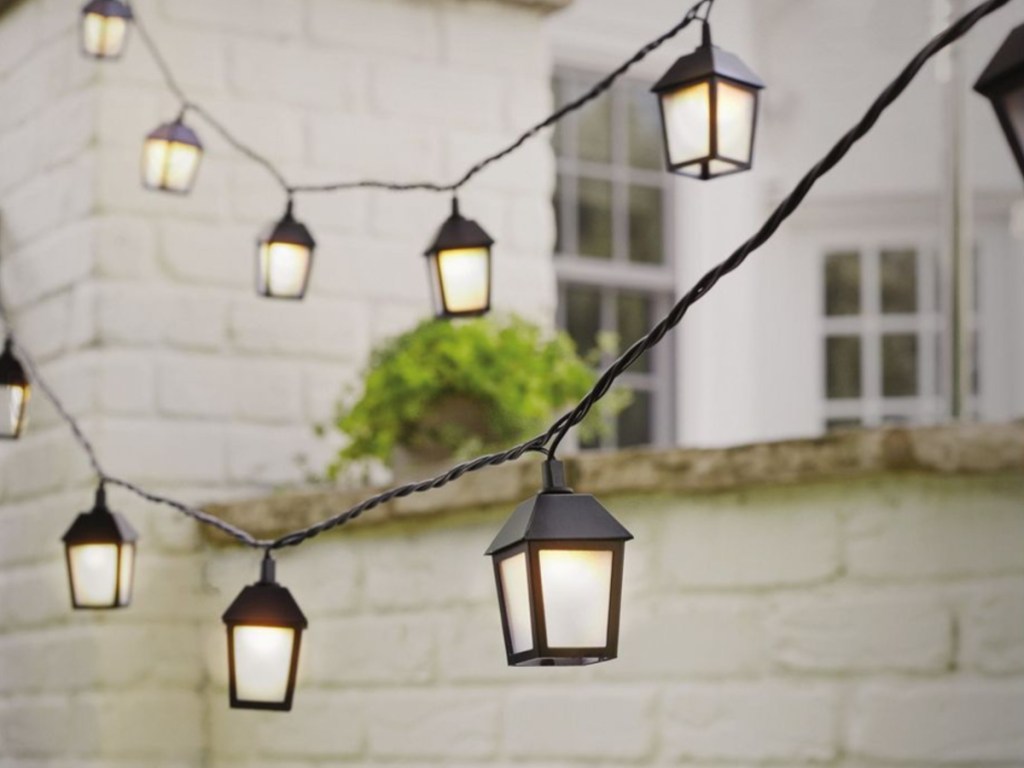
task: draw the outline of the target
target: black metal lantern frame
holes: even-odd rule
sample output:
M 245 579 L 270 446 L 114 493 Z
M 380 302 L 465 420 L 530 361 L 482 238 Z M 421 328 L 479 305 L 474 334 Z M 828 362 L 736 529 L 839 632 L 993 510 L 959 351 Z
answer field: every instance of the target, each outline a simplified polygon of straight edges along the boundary
M 14 354 L 12 338 L 8 336 L 5 341 L 2 354 L 0 354 L 0 390 L 6 389 L 8 398 L 7 403 L 0 403 L 0 407 L 5 408 L 6 412 L 0 415 L 0 439 L 16 439 L 20 437 L 26 420 L 27 407 L 31 389 L 30 384 L 23 367 Z
M 441 226 L 432 243 L 424 253 L 428 261 L 428 274 L 435 306 L 435 315 L 439 318 L 471 317 L 484 315 L 490 311 L 492 280 L 492 256 L 491 249 L 495 242 L 482 227 L 472 220 L 466 218 L 460 214 L 458 199 L 453 197 L 451 215 Z M 460 309 L 452 292 L 451 286 L 447 286 L 442 263 L 445 252 L 467 249 L 485 249 L 485 267 L 484 301 L 478 306 L 468 309 Z
M 293 215 L 293 201 L 289 199 L 284 216 L 261 237 L 258 243 L 256 269 L 256 288 L 258 295 L 271 298 L 302 300 L 308 288 L 316 243 L 308 228 L 302 223 L 296 220 Z M 276 292 L 272 281 L 272 266 L 271 261 L 273 254 L 272 246 L 276 244 L 299 247 L 307 251 L 304 275 L 299 290 L 292 293 Z
M 974 89 L 991 101 L 1002 129 L 1023 177 L 1024 175 L 1024 24 L 1012 30 L 977 80 Z
M 148 189 L 170 192 L 177 194 L 188 194 L 194 185 L 203 152 L 203 146 L 198 136 L 184 121 L 184 110 L 173 121 L 160 125 L 147 135 L 144 146 L 142 175 L 144 186 Z M 192 171 L 188 184 L 179 189 L 168 185 L 168 177 L 171 171 L 174 144 L 195 148 L 197 154 L 195 162 L 196 166 Z M 167 144 L 158 183 L 150 183 L 147 172 L 148 157 L 146 152 L 150 141 L 159 141 Z
M 738 57 L 711 44 L 710 25 L 704 20 L 702 43 L 693 53 L 680 57 L 651 89 L 659 98 L 667 169 L 674 173 L 704 180 L 749 170 L 752 166 L 759 107 L 759 91 L 765 87 L 764 82 Z M 698 86 L 706 82 L 708 104 L 706 132 L 708 149 L 705 154 L 673 159 L 670 119 L 666 112 L 666 99 L 686 89 Z M 721 91 L 722 87 L 733 87 L 751 98 L 750 139 L 743 156 L 729 155 L 721 144 L 720 132 L 723 126 Z
M 75 610 L 106 610 L 127 607 L 131 603 L 134 578 L 136 544 L 138 540 L 138 533 L 123 516 L 107 507 L 104 485 L 100 484 L 96 492 L 94 505 L 92 511 L 80 513 L 62 538 L 64 542 L 72 605 Z M 108 602 L 83 600 L 85 585 L 77 582 L 84 574 L 77 572 L 73 549 L 88 546 L 111 546 L 116 548 L 116 558 L 113 565 L 112 599 Z
M 565 485 L 564 468 L 560 462 L 548 460 L 543 467 L 544 484 L 542 492 L 518 506 L 485 553 L 492 557 L 508 664 L 512 666 L 580 666 L 611 660 L 617 657 L 624 551 L 624 544 L 633 537 L 592 495 L 575 493 Z M 543 552 L 607 552 L 611 559 L 607 587 L 608 608 L 602 643 L 568 646 L 552 642 L 549 631 L 553 607 L 545 604 L 545 590 L 558 585 L 544 585 Z M 528 604 L 530 647 L 523 647 L 514 637 L 512 601 L 523 596 L 510 594 L 503 577 L 503 564 L 524 555 Z
M 128 32 L 133 16 L 131 7 L 120 0 L 90 0 L 83 7 L 81 12 L 82 20 L 81 36 L 80 40 L 82 53 L 91 58 L 102 60 L 112 60 L 120 58 L 127 43 Z M 97 16 L 106 19 L 122 19 L 125 26 L 123 43 L 116 53 L 96 52 L 90 51 L 86 39 L 87 32 L 86 25 L 88 16 Z M 109 31 L 105 27 L 104 36 Z
M 262 562 L 260 580 L 256 583 L 245 587 L 224 613 L 222 618 L 227 630 L 229 673 L 229 695 L 231 708 L 279 711 L 291 711 L 297 676 L 302 633 L 308 626 L 308 621 L 288 589 L 278 584 L 275 577 L 275 564 L 268 550 Z M 244 627 L 288 629 L 294 631 L 288 664 L 286 688 L 280 700 L 247 699 L 240 694 L 238 676 L 238 652 L 235 641 L 235 629 Z

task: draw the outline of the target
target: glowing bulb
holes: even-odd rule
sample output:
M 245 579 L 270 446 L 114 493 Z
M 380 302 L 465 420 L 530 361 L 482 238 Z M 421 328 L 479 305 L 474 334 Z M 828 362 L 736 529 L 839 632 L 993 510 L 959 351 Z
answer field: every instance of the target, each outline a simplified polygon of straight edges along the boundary
M 489 302 L 489 249 L 484 247 L 446 250 L 440 251 L 437 256 L 439 276 L 445 305 L 448 312 L 459 314 L 485 311 Z
M 238 698 L 253 702 L 278 702 L 284 700 L 287 693 L 291 668 L 292 651 L 295 638 L 295 630 L 290 628 L 247 626 L 234 626 L 233 631 L 235 662 L 236 688 Z
M 601 647 L 607 644 L 608 623 L 612 578 L 612 553 L 608 551 L 540 549 L 539 558 L 548 643 L 552 648 Z

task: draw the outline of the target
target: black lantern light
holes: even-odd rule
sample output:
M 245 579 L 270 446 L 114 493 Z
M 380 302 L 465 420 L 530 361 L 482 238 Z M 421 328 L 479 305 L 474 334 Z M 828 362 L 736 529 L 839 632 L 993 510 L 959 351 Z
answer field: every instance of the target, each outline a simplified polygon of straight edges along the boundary
M 1024 176 L 1024 25 L 1020 25 L 1011 32 L 982 73 L 975 85 L 975 90 L 991 101 L 1001 126 L 1022 174 Z
M 428 272 L 435 300 L 435 313 L 439 318 L 479 316 L 487 313 L 490 308 L 491 276 L 491 247 L 495 241 L 475 222 L 460 215 L 457 197 L 452 199 L 452 214 L 443 224 L 425 255 L 428 259 Z
M 0 439 L 16 439 L 20 437 L 25 423 L 27 406 L 30 394 L 30 385 L 22 365 L 14 355 L 12 338 L 8 336 L 4 344 L 3 351 L 0 355 L 0 410 Z
M 82 8 L 81 31 L 81 44 L 83 53 L 96 59 L 115 59 L 121 57 L 127 40 L 129 25 L 133 17 L 131 7 L 120 0 L 91 0 Z
M 315 244 L 315 240 L 305 225 L 293 218 L 293 204 L 289 199 L 286 211 L 282 219 L 268 229 L 258 242 L 257 265 L 257 291 L 259 295 L 273 298 L 302 299 L 307 289 Z
M 234 708 L 287 711 L 291 709 L 296 680 L 302 631 L 308 626 L 306 618 L 288 589 L 276 583 L 274 562 L 268 551 L 262 563 L 260 581 L 243 589 L 222 616 L 227 628 L 230 704 Z
M 613 659 L 617 654 L 624 545 L 633 536 L 591 495 L 573 493 L 565 484 L 563 463 L 549 459 L 543 467 L 543 491 L 518 506 L 485 553 L 492 556 L 509 666 L 561 666 L 590 664 Z
M 108 509 L 103 484 L 97 489 L 93 510 L 79 514 L 63 537 L 73 608 L 78 609 L 111 609 L 125 607 L 131 603 L 137 533 L 123 516 Z
M 144 144 L 142 166 L 143 185 L 148 189 L 167 191 L 183 194 L 188 193 L 192 188 L 202 155 L 203 147 L 195 132 L 184 123 L 182 114 L 173 121 L 160 126 L 147 136 Z
M 711 44 L 710 28 L 705 20 L 702 44 L 692 53 L 677 60 L 652 89 L 659 97 L 668 170 L 678 174 L 705 179 L 751 169 L 759 91 L 765 83 L 737 57 Z

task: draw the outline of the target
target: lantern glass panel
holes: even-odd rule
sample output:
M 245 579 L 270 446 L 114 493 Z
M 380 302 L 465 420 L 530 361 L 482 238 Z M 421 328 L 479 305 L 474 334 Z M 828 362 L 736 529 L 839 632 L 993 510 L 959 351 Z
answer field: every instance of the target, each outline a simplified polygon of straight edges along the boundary
M 144 182 L 147 187 L 157 189 L 164 189 L 177 192 L 186 192 L 191 188 L 200 158 L 200 149 L 194 145 L 168 141 L 161 139 L 150 139 L 145 142 L 143 168 Z
M 1004 98 L 1004 106 L 1008 120 L 1016 136 L 1016 140 L 1023 150 L 1024 148 L 1024 85 L 1008 92 Z
M 237 699 L 242 701 L 264 703 L 283 703 L 287 698 L 296 633 L 295 628 L 238 625 L 232 628 L 235 691 Z
M 547 645 L 552 648 L 594 648 L 607 646 L 613 559 L 612 551 L 602 550 L 541 549 L 538 553 L 546 632 Z
M 27 396 L 26 388 L 21 386 L 1 385 L 0 390 L 0 403 L 6 406 L 0 405 L 0 426 L 0 437 L 14 437 L 19 434 Z
M 716 88 L 717 155 L 731 159 L 742 165 L 749 165 L 751 158 L 756 95 L 754 91 L 723 81 L 717 81 Z
M 499 561 L 502 591 L 505 605 L 505 611 L 512 653 L 519 653 L 533 649 L 533 634 L 529 588 L 527 557 L 525 551 Z
M 264 295 L 277 297 L 298 298 L 304 294 L 310 265 L 311 250 L 305 246 L 291 243 L 271 242 L 263 242 L 260 247 L 259 258 L 259 280 L 258 291 Z
M 127 19 L 119 16 L 107 16 L 96 13 L 87 13 L 83 18 L 82 25 L 83 44 L 85 52 L 90 55 L 101 58 L 116 57 L 122 53 L 127 33 Z
M 68 548 L 68 555 L 75 605 L 82 607 L 110 607 L 117 604 L 118 590 L 118 555 L 119 545 L 114 543 L 74 545 Z
M 489 248 L 484 247 L 443 250 L 439 251 L 436 257 L 437 267 L 445 309 L 448 313 L 457 314 L 485 311 L 489 304 Z
M 670 164 L 674 166 L 683 165 L 708 156 L 710 152 L 710 84 L 706 81 L 688 85 L 662 95 L 661 99 Z
M 121 547 L 119 568 L 118 591 L 118 605 L 124 606 L 130 604 L 132 593 L 134 565 L 135 545 L 132 543 L 123 543 Z

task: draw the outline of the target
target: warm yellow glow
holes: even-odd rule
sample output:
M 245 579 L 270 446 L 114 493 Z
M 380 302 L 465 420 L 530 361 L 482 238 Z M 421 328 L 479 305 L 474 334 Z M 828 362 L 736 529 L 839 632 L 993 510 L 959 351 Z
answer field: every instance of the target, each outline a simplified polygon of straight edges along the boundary
M 122 606 L 129 604 L 131 600 L 134 564 L 134 554 L 135 548 L 134 544 L 126 543 L 121 546 L 121 554 L 120 563 L 118 604 Z
M 437 255 L 439 276 L 442 286 L 445 307 L 449 313 L 458 313 L 484 311 L 489 305 L 489 251 L 487 247 L 441 250 Z
M 122 17 L 108 16 L 94 13 L 90 13 L 85 15 L 82 21 L 83 46 L 86 53 L 99 57 L 115 57 L 120 55 L 123 51 L 127 30 L 127 19 Z
M 500 561 L 499 569 L 511 644 L 513 654 L 529 650 L 533 647 L 532 628 L 527 570 L 526 553 L 520 553 Z
M 192 145 L 158 139 L 148 139 L 144 146 L 143 169 L 144 183 L 148 188 L 163 189 L 179 192 L 186 192 L 191 188 L 198 166 L 201 155 L 199 148 Z
M 236 626 L 232 628 L 233 638 L 236 695 L 239 700 L 254 702 L 280 703 L 286 700 L 293 646 L 295 639 L 295 630 L 291 628 L 248 626 Z
M 754 92 L 723 82 L 717 82 L 717 121 L 718 137 L 717 155 L 723 158 L 735 160 L 742 164 L 749 164 L 751 155 L 755 99 Z
M 607 645 L 611 587 L 612 553 L 606 550 L 570 550 L 542 549 L 539 553 L 540 572 L 547 640 L 551 648 L 595 648 Z
M 258 289 L 261 294 L 280 297 L 299 297 L 303 293 L 310 264 L 311 250 L 305 246 L 288 243 L 269 243 L 265 242 L 260 244 L 259 257 L 259 282 Z
M 118 544 L 85 544 L 69 547 L 69 558 L 74 601 L 76 605 L 84 607 L 111 607 L 115 605 L 115 597 L 117 593 L 118 559 Z
M 11 437 L 17 434 L 19 430 L 19 422 L 22 416 L 24 404 L 27 398 L 27 391 L 26 387 L 4 385 L 0 387 L 0 402 L 7 402 L 6 418 L 0 419 L 0 435 Z
M 661 96 L 670 165 L 676 166 L 687 163 L 707 156 L 710 152 L 710 87 L 708 82 L 701 82 L 666 93 Z

